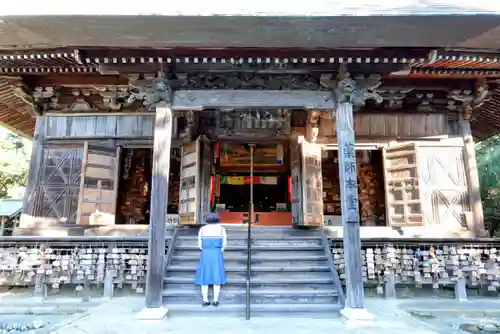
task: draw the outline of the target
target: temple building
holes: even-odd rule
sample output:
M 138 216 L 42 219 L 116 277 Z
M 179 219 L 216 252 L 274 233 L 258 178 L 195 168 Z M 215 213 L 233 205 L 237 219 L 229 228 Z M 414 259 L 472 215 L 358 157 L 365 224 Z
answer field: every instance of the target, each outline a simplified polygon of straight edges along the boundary
M 500 118 L 496 113 L 500 100 L 500 61 L 498 32 L 500 17 L 484 15 L 467 16 L 321 17 L 154 17 L 130 16 L 126 20 L 116 17 L 8 17 L 0 23 L 0 123 L 34 141 L 21 221 L 13 233 L 18 236 L 119 236 L 150 235 L 148 275 L 161 272 L 164 249 L 165 227 L 200 226 L 205 212 L 219 211 L 222 223 L 235 227 L 251 223 L 254 227 L 324 229 L 331 236 L 353 241 L 345 253 L 348 307 L 363 308 L 361 269 L 353 264 L 360 255 L 360 243 L 362 238 L 474 238 L 486 235 L 479 187 L 474 142 L 499 133 Z M 156 296 L 161 280 L 147 276 L 148 308 L 159 308 Z

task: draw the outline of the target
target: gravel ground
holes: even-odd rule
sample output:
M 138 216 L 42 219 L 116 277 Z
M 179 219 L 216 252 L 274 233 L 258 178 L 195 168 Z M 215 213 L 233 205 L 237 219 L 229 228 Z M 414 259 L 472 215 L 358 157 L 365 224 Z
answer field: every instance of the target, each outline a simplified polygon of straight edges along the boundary
M 20 315 L 0 315 L 0 334 L 9 333 L 20 333 L 41 334 L 50 333 L 55 325 L 59 324 L 72 315 L 64 314 L 58 314 L 36 315 L 27 314 L 23 315 L 19 314 Z

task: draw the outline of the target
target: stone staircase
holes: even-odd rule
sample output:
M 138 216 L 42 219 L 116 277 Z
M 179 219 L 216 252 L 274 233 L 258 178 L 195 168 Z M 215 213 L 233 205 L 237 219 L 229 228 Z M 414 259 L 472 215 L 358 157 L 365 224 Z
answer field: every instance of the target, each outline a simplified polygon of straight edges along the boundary
M 341 307 L 341 299 L 333 279 L 333 275 L 323 245 L 321 231 L 297 230 L 290 227 L 252 227 L 251 310 L 251 316 L 283 316 L 330 317 L 338 313 Z M 202 307 L 200 288 L 194 285 L 195 272 L 199 259 L 199 251 L 197 247 L 197 229 L 180 229 L 174 247 L 174 251 L 166 272 L 164 290 L 164 301 L 169 310 L 170 316 L 183 315 L 201 315 L 209 313 L 219 313 L 224 316 L 231 315 L 245 317 L 246 272 L 247 268 L 247 230 L 245 226 L 227 226 L 228 244 L 225 251 L 225 261 L 228 283 L 222 287 L 219 307 Z

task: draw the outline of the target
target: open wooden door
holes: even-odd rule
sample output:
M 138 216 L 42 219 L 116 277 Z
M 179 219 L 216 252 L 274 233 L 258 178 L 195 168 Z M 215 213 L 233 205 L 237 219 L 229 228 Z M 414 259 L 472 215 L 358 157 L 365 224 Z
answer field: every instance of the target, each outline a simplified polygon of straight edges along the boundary
M 84 151 L 81 176 L 77 223 L 84 225 L 111 225 L 115 224 L 118 182 L 120 147 L 112 146 L 89 144 L 87 141 L 84 146 Z
M 291 194 L 291 202 L 292 220 L 292 224 L 297 225 L 304 225 L 303 197 L 302 174 L 302 160 L 301 145 L 299 145 L 297 141 L 292 141 L 290 145 L 290 150 Z
M 463 150 L 463 146 L 447 146 L 443 147 L 419 147 L 419 161 L 422 190 L 421 192 L 425 215 L 425 223 L 429 225 L 439 225 L 443 228 L 458 229 L 464 226 L 467 226 L 466 215 L 470 210 L 470 205 L 468 199 L 468 191 Z
M 302 171 L 303 201 L 304 225 L 307 226 L 319 227 L 324 225 L 323 196 L 322 169 L 321 160 L 322 162 L 321 148 L 318 144 L 310 143 L 306 141 L 301 142 L 302 160 Z
M 200 177 L 199 182 L 200 182 L 199 191 L 199 198 L 197 212 L 197 224 L 201 224 L 204 223 L 203 215 L 208 212 L 210 212 L 210 198 L 212 190 L 212 184 L 211 180 L 213 168 L 212 167 L 213 160 L 213 156 L 211 148 L 211 144 L 207 137 L 201 135 L 198 139 L 200 148 L 199 160 L 201 161 L 199 172 Z
M 421 188 L 421 180 L 417 160 L 417 143 L 409 143 L 407 144 L 396 145 L 385 149 L 384 154 L 384 160 L 386 195 L 386 213 L 388 225 L 392 227 L 419 226 L 424 224 L 424 212 L 422 203 Z
M 203 223 L 203 213 L 210 211 L 210 205 L 211 167 L 212 161 L 210 143 L 204 136 L 200 136 L 197 140 L 192 142 L 183 144 L 181 158 L 180 192 L 179 197 L 179 221 L 181 225 L 198 225 Z

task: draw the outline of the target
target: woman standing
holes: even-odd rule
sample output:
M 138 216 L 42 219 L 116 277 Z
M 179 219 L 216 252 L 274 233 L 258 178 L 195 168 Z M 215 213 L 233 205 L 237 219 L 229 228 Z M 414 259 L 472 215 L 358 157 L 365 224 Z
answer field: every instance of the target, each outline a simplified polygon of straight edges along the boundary
M 201 228 L 198 235 L 198 246 L 201 251 L 200 261 L 196 273 L 195 283 L 201 286 L 203 301 L 202 305 L 205 306 L 211 305 L 208 299 L 208 293 L 209 285 L 213 285 L 213 291 L 214 297 L 212 305 L 217 307 L 219 303 L 220 286 L 226 284 L 226 277 L 224 265 L 224 259 L 223 254 L 227 241 L 225 228 L 220 225 L 220 219 L 218 213 L 210 213 L 205 216 L 206 225 Z

